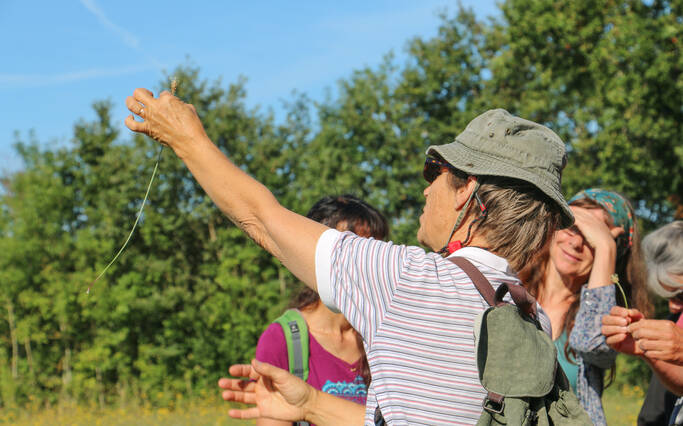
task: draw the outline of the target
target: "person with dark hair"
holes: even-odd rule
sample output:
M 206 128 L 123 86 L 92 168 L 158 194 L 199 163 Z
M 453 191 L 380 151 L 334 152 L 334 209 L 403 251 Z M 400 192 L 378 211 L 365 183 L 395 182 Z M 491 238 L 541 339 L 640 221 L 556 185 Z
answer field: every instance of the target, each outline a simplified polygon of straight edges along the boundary
M 601 331 L 601 318 L 614 306 L 635 306 L 647 312 L 651 310 L 645 283 L 645 270 L 639 246 L 639 238 L 633 210 L 629 202 L 618 193 L 601 189 L 587 189 L 577 194 L 568 201 L 575 218 L 575 224 L 571 227 L 557 231 L 547 250 L 541 252 L 537 260 L 520 272 L 520 276 L 528 289 L 537 299 L 552 321 L 553 340 L 558 352 L 558 360 L 583 406 L 595 425 L 606 425 L 601 399 L 605 371 L 613 369 L 617 353 L 607 345 Z M 624 292 L 619 291 L 615 282 L 619 283 Z
M 342 314 L 330 311 L 321 301 L 317 293 L 306 286 L 295 296 L 290 306 L 297 311 L 306 323 L 308 332 L 308 371 L 306 382 L 315 388 L 365 406 L 367 391 L 370 381 L 370 372 L 361 337 L 351 326 Z M 352 195 L 326 196 L 315 203 L 306 216 L 333 229 L 352 232 L 359 236 L 383 240 L 388 237 L 388 226 L 386 220 L 381 213 L 364 201 Z M 256 351 L 256 359 L 287 370 L 290 363 L 290 356 L 284 330 L 280 323 L 274 322 L 264 331 L 259 340 Z M 256 425 L 285 425 L 291 423 L 265 418 L 259 418 Z
M 559 227 L 573 224 L 573 215 L 561 193 L 560 176 L 566 163 L 565 144 L 554 132 L 542 125 L 514 116 L 502 109 L 488 111 L 473 119 L 452 143 L 428 147 L 423 175 L 427 182 L 424 211 L 419 220 L 418 240 L 433 251 L 360 237 L 350 232 L 341 232 L 296 214 L 281 206 L 269 190 L 230 161 L 208 138 L 194 109 L 165 91 L 157 99 L 146 89 L 137 89 L 126 101 L 127 108 L 145 121 L 139 122 L 129 115 L 125 125 L 172 147 L 220 209 L 255 242 L 281 260 L 292 273 L 317 293 L 328 307 L 339 310 L 363 338 L 372 375 L 364 419 L 359 405 L 310 389 L 285 402 L 304 403 L 301 397 L 313 396 L 314 402 L 348 403 L 349 409 L 331 411 L 344 418 L 338 424 L 374 424 L 376 416 L 390 424 L 476 424 L 483 411 L 482 402 L 488 397 L 478 375 L 474 335 L 475 319 L 489 307 L 463 268 L 444 256 L 459 257 L 462 264 L 471 264 L 496 288 L 520 283 L 515 271 L 533 259 Z M 260 375 L 252 386 L 256 397 L 243 401 L 257 402 L 257 407 L 229 411 L 232 416 L 250 419 L 270 415 L 283 420 L 298 420 L 310 414 L 296 407 L 280 414 L 268 410 L 266 396 L 283 399 L 273 393 L 278 385 L 289 386 L 275 377 Z M 270 364 L 255 362 L 262 372 L 292 376 Z M 539 311 L 538 319 L 546 332 L 550 330 L 548 317 Z M 230 389 L 223 398 L 238 399 L 245 395 Z

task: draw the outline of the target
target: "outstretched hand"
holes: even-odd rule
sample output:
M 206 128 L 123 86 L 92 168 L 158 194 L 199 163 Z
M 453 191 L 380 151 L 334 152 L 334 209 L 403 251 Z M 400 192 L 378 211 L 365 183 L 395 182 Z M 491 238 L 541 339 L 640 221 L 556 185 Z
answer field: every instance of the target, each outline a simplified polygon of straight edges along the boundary
M 125 125 L 132 131 L 145 134 L 161 143 L 170 146 L 181 159 L 185 151 L 193 143 L 202 138 L 207 138 L 205 131 L 193 105 L 185 103 L 165 90 L 155 99 L 153 93 L 145 88 L 138 88 L 126 100 L 126 106 L 134 114 L 140 117 L 143 121 L 136 121 L 133 115 L 129 115 L 125 120 Z
M 221 378 L 218 383 L 219 387 L 223 389 L 222 396 L 224 400 L 256 405 L 252 407 L 244 409 L 229 409 L 229 415 L 234 418 L 251 419 L 262 417 L 286 421 L 299 421 L 305 418 L 305 406 L 315 395 L 315 390 L 309 385 L 300 379 L 286 371 L 266 363 L 252 360 L 251 365 L 247 364 L 232 365 L 228 372 L 234 376 L 248 379 L 241 379 Z

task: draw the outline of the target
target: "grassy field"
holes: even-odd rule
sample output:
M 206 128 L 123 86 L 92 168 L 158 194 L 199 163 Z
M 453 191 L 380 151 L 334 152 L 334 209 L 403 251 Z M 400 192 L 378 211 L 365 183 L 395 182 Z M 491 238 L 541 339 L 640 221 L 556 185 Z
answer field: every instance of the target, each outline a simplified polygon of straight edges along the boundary
M 636 425 L 637 416 L 640 410 L 644 396 L 643 390 L 637 386 L 620 390 L 616 389 L 616 386 L 611 386 L 604 391 L 603 398 L 603 405 L 605 409 L 607 422 L 609 426 L 631 426 Z
M 9 424 L 22 426 L 59 425 L 89 426 L 93 425 L 110 426 L 147 425 L 184 426 L 196 425 L 203 426 L 246 426 L 253 425 L 253 421 L 234 420 L 227 416 L 228 404 L 213 401 L 196 402 L 171 410 L 167 408 L 118 407 L 101 408 L 79 405 L 63 405 L 37 411 L 30 410 L 12 411 L 0 411 L 0 424 Z
M 33 410 L 0 410 L 0 424 L 27 425 L 67 425 L 84 426 L 96 425 L 107 426 L 140 425 L 144 426 L 151 425 L 186 426 L 194 425 L 223 426 L 252 425 L 254 422 L 234 420 L 227 416 L 228 404 L 215 399 L 188 402 L 173 409 L 165 408 L 149 408 L 134 406 L 101 408 L 66 404 L 37 411 Z M 603 399 L 609 426 L 631 426 L 636 424 L 636 420 L 643 398 L 643 392 L 639 387 L 635 387 L 620 391 L 613 387 L 606 389 Z

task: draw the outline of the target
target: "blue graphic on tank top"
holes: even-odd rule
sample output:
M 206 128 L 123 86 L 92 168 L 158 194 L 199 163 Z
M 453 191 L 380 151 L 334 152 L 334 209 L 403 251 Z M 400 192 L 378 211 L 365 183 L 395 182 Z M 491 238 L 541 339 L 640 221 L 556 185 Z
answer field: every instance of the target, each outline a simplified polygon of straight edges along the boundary
M 352 383 L 342 381 L 338 382 L 333 382 L 329 380 L 323 385 L 322 390 L 323 391 L 329 394 L 341 397 L 354 402 L 363 404 L 367 396 L 367 390 L 362 378 L 360 375 L 356 377 Z

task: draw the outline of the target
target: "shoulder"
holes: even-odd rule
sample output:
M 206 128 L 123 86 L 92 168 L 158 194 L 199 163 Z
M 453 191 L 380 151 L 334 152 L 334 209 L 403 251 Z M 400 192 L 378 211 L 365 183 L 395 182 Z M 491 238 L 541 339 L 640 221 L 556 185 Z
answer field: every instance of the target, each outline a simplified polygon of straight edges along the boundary
M 271 323 L 261 335 L 258 342 L 255 356 L 259 361 L 266 362 L 281 368 L 288 369 L 288 353 L 284 333 L 280 324 L 276 323 Z

